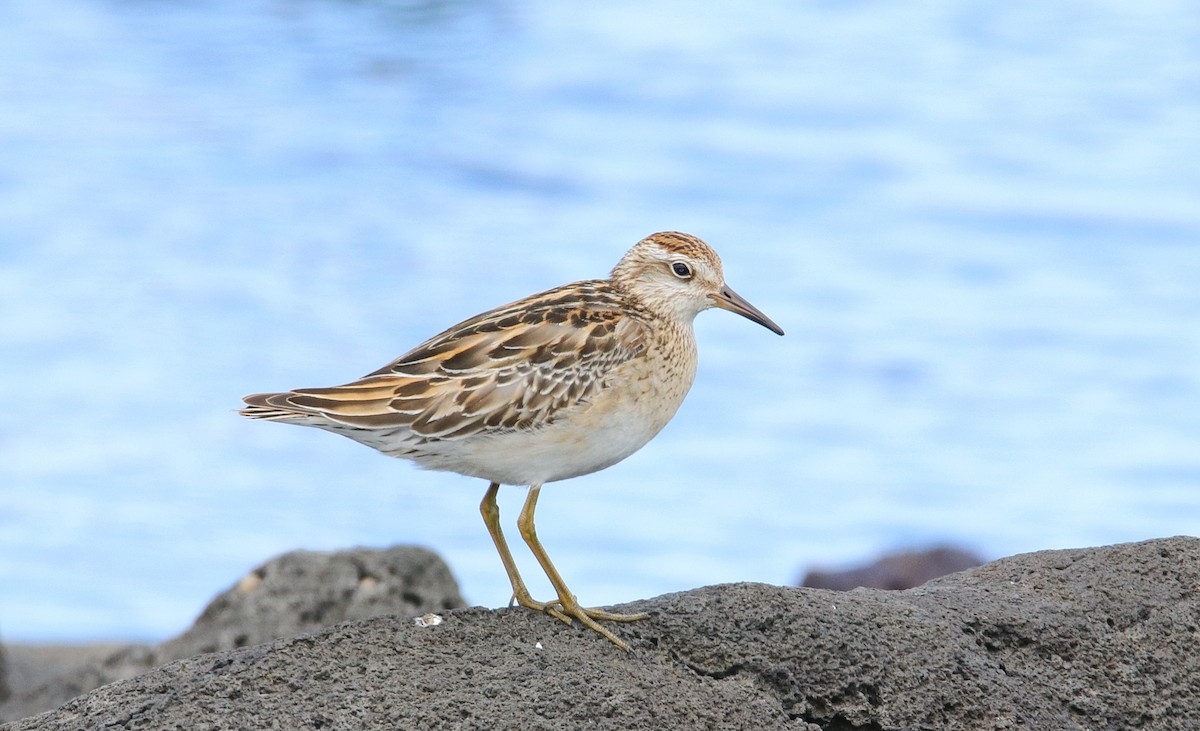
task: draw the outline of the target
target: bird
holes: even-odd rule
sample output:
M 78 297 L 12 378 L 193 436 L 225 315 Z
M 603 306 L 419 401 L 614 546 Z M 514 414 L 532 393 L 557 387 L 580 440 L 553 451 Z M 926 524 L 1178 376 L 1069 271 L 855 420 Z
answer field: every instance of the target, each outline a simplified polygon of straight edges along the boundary
M 721 259 L 707 243 L 689 234 L 667 230 L 643 238 L 622 257 L 606 279 L 583 280 L 538 293 L 474 316 L 432 337 L 384 367 L 344 385 L 247 395 L 241 414 L 247 417 L 320 428 L 348 437 L 387 455 L 410 460 L 422 468 L 447 471 L 489 481 L 479 509 L 512 586 L 512 603 L 550 615 L 570 625 L 576 620 L 628 652 L 630 646 L 600 622 L 631 622 L 650 618 L 647 613 L 621 614 L 582 606 L 563 580 L 536 534 L 535 511 L 543 485 L 595 472 L 618 463 L 643 447 L 671 420 L 693 384 L 698 364 L 693 322 L 698 313 L 713 307 L 736 313 L 782 336 L 784 330 L 725 283 Z M 528 486 L 528 494 L 516 523 L 521 536 L 553 586 L 557 599 L 544 602 L 534 600 L 519 572 L 501 528 L 497 494 L 501 485 Z

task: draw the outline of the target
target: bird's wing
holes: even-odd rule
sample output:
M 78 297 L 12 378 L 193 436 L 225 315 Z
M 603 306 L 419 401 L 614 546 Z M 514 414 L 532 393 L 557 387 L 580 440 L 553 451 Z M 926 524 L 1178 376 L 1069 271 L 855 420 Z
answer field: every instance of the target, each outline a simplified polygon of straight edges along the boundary
M 246 415 L 280 419 L 318 417 L 335 424 L 367 429 L 407 428 L 418 439 L 452 439 L 483 432 L 530 429 L 551 422 L 560 411 L 585 401 L 605 386 L 612 369 L 644 353 L 647 327 L 642 319 L 630 313 L 607 282 L 598 280 L 569 285 L 521 300 L 466 321 L 438 335 L 383 368 L 349 384 L 328 388 L 300 389 L 285 393 L 248 396 Z

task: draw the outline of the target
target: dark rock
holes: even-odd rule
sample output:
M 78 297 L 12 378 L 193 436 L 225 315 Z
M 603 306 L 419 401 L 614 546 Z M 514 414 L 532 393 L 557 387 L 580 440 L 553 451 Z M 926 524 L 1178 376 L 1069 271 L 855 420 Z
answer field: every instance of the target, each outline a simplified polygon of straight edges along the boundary
M 842 571 L 810 570 L 801 582 L 801 586 L 845 591 L 859 587 L 898 590 L 912 588 L 938 577 L 981 565 L 985 562 L 970 551 L 953 547 L 938 547 L 922 551 L 899 552 L 883 556 L 870 564 Z
M 314 631 L 344 621 L 393 614 L 409 617 L 465 606 L 456 582 L 447 565 L 434 552 L 414 547 L 394 547 L 384 551 L 361 548 L 333 553 L 297 551 L 282 555 L 257 568 L 210 602 L 190 629 L 158 647 L 159 654 L 167 661 L 209 652 L 232 649 Z
M 114 681 L 132 678 L 165 663 L 209 652 L 230 650 L 314 631 L 343 621 L 395 614 L 411 621 L 412 617 L 465 605 L 449 568 L 435 553 L 417 547 L 394 547 L 386 550 L 356 549 L 334 553 L 299 551 L 284 554 L 258 567 L 209 603 L 192 627 L 179 636 L 155 646 L 139 645 L 124 646 L 97 659 L 90 659 L 0 706 L 0 721 L 19 718 L 53 708 L 77 696 Z
M 715 586 L 628 604 L 622 609 L 653 612 L 653 619 L 616 628 L 634 649 L 625 654 L 594 633 L 524 609 L 451 611 L 440 624 L 422 626 L 395 616 L 345 623 L 309 635 L 175 662 L 136 678 L 104 687 L 41 716 L 16 722 L 11 731 L 53 731 L 84 728 L 225 729 L 656 728 L 851 729 L 1200 729 L 1200 538 L 1175 538 L 1101 548 L 1043 552 L 1012 557 L 903 591 L 860 589 L 845 593 L 750 584 Z

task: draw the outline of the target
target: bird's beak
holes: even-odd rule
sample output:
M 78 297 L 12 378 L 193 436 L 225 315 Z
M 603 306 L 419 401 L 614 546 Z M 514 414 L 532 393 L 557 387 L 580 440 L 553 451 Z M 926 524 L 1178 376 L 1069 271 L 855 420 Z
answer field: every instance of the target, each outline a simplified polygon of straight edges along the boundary
M 784 335 L 784 331 L 767 316 L 735 292 L 727 285 L 722 285 L 719 294 L 710 294 L 709 296 L 713 301 L 715 306 L 743 316 L 765 327 L 779 335 Z

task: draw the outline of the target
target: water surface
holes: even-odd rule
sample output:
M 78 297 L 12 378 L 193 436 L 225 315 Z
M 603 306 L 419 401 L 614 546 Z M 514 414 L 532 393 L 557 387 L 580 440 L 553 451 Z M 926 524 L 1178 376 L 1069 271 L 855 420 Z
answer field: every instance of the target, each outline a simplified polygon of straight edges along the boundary
M 771 3 L 699 10 L 692 3 L 612 3 L 585 9 L 548 2 L 128 2 L 23 0 L 0 10 L 0 541 L 0 631 L 6 639 L 160 638 L 185 628 L 209 597 L 269 556 L 289 549 L 420 543 L 446 555 L 471 602 L 497 607 L 508 599 L 507 582 L 477 514 L 483 482 L 419 470 L 323 432 L 245 421 L 233 412 L 245 392 L 340 383 L 379 367 L 429 335 L 479 311 L 570 280 L 602 276 L 639 237 L 664 228 L 698 233 L 723 253 L 729 283 L 787 329 L 784 339 L 721 311 L 700 316 L 701 370 L 691 396 L 670 427 L 646 449 L 613 469 L 546 488 L 539 509 L 539 534 L 584 602 L 608 604 L 723 581 L 791 582 L 804 565 L 850 561 L 879 550 L 951 540 L 990 555 L 1200 533 L 1200 75 L 1200 12 L 1191 3 L 1002 4 Z M 524 491 L 506 487 L 501 509 L 513 519 Z

